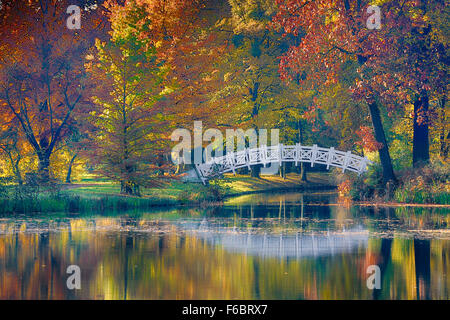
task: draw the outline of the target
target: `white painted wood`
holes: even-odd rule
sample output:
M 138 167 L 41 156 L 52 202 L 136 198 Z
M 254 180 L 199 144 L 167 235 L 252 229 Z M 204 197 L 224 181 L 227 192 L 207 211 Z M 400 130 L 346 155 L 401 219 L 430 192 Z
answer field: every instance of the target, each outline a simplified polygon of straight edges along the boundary
M 283 161 L 283 144 L 279 144 L 278 146 L 279 164 L 281 165 Z
M 346 172 L 345 171 L 347 168 L 349 160 L 350 162 L 351 153 L 352 152 L 348 151 L 345 156 L 343 165 L 342 172 Z
M 262 164 L 265 166 L 269 163 L 278 162 L 281 164 L 284 162 L 295 162 L 296 166 L 300 162 L 309 162 L 313 168 L 315 163 L 323 164 L 327 166 L 327 170 L 331 166 L 342 168 L 343 173 L 346 170 L 358 173 L 359 175 L 367 171 L 367 165 L 373 163 L 365 157 L 361 157 L 357 155 L 353 155 L 350 151 L 344 152 L 330 148 L 321 148 L 316 145 L 311 146 L 303 146 L 298 143 L 296 145 L 290 146 L 285 146 L 282 144 L 268 147 L 264 145 L 258 148 L 246 149 L 241 151 L 228 153 L 224 156 L 220 157 L 214 157 L 207 162 L 202 164 L 195 164 L 195 170 L 202 183 L 206 184 L 207 180 L 212 179 L 224 173 L 229 172 L 236 174 L 236 169 L 247 166 L 250 170 L 252 165 Z
M 328 170 L 331 164 L 334 156 L 334 147 L 331 147 L 329 150 L 328 154 L 327 163 L 327 168 Z
M 267 159 L 267 146 L 265 145 L 263 145 L 259 148 L 260 152 L 260 158 L 262 163 L 265 168 L 267 163 L 268 162 Z
M 295 146 L 295 156 L 294 154 L 295 162 L 295 166 L 298 166 L 298 161 L 300 158 L 301 150 L 301 146 L 298 142 Z
M 317 146 L 315 143 L 312 148 L 311 161 L 310 159 L 311 167 L 314 167 L 314 165 L 316 157 L 317 150 Z

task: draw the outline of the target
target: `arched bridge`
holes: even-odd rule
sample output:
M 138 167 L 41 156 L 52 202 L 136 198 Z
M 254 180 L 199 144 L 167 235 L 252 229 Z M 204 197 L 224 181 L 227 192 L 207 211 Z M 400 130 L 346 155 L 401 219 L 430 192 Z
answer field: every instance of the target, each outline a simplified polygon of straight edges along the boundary
M 264 167 L 271 163 L 295 162 L 295 166 L 299 163 L 310 163 L 312 168 L 316 164 L 322 164 L 327 166 L 327 170 L 331 166 L 341 168 L 344 173 L 346 170 L 355 172 L 361 174 L 367 171 L 367 165 L 372 163 L 368 158 L 352 154 L 350 151 L 346 152 L 340 151 L 333 148 L 321 148 L 316 145 L 310 146 L 304 146 L 300 144 L 292 145 L 286 145 L 280 144 L 275 146 L 261 146 L 257 148 L 247 148 L 241 151 L 232 152 L 220 157 L 214 157 L 204 163 L 195 165 L 196 174 L 204 185 L 207 181 L 215 178 L 225 173 L 231 172 L 236 173 L 235 170 L 245 167 L 249 168 L 254 165 L 263 165 Z

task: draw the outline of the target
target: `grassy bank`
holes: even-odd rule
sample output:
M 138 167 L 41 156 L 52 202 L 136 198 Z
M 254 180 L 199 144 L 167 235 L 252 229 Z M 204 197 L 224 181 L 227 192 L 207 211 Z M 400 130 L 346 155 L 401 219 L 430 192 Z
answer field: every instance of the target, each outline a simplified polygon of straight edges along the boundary
M 364 201 L 380 203 L 383 202 L 387 203 L 392 202 L 411 204 L 433 204 L 450 205 L 450 163 L 446 162 L 436 161 L 419 168 L 409 168 L 396 172 L 397 180 L 397 185 L 393 184 L 385 185 L 382 180 L 381 167 L 377 165 L 371 166 L 368 173 L 353 180 L 343 176 L 338 188 L 341 194 L 345 194 L 355 201 Z
M 235 176 L 227 175 L 223 179 L 212 181 L 207 187 L 200 184 L 184 183 L 180 181 L 174 181 L 160 188 L 150 188 L 142 190 L 142 197 L 125 196 L 120 194 L 120 186 L 108 182 L 82 184 L 62 185 L 55 189 L 36 192 L 35 190 L 10 186 L 0 198 L 0 214 L 47 212 L 87 212 L 98 213 L 134 210 L 146 210 L 161 206 L 192 205 L 219 202 L 226 197 L 243 194 L 292 189 L 305 189 L 314 190 L 333 187 L 329 184 L 330 178 L 327 174 L 311 173 L 308 178 L 309 182 L 301 182 L 298 174 L 288 174 L 285 179 L 278 176 L 264 176 L 260 179 L 239 175 Z
M 336 187 L 333 181 L 333 177 L 328 173 L 319 173 L 313 172 L 308 174 L 308 181 L 306 182 L 301 181 L 300 175 L 293 173 L 288 173 L 284 179 L 278 175 L 263 176 L 259 179 L 248 176 L 240 175 L 235 176 L 231 175 L 227 176 L 218 182 L 221 187 L 225 190 L 225 196 L 233 196 L 253 193 L 288 190 L 317 190 L 328 189 Z
M 99 213 L 138 210 L 144 210 L 153 208 L 157 206 L 165 206 L 176 205 L 177 201 L 171 201 L 167 199 L 128 197 L 113 194 L 101 196 L 84 196 L 66 193 L 62 193 L 58 195 L 42 194 L 32 198 L 16 199 L 12 198 L 0 199 L 0 214 L 27 213 L 58 212 L 79 213 L 77 212 Z

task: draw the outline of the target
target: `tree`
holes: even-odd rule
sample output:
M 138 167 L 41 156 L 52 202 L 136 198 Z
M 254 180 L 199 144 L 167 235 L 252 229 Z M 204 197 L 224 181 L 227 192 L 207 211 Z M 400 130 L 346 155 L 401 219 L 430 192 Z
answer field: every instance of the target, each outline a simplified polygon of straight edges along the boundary
M 221 108 L 207 109 L 208 94 L 217 86 L 217 73 L 215 69 L 215 63 L 226 49 L 227 45 L 223 33 L 217 32 L 216 23 L 220 19 L 223 9 L 223 2 L 208 0 L 133 0 L 126 3 L 122 10 L 118 10 L 118 4 L 113 5 L 112 18 L 117 21 L 133 14 L 134 7 L 142 9 L 142 14 L 135 16 L 135 20 L 126 27 L 127 32 L 131 32 L 139 39 L 148 39 L 148 46 L 153 46 L 158 62 L 167 66 L 166 85 L 168 89 L 164 98 L 158 103 L 164 106 L 167 118 L 172 120 L 172 127 L 191 125 L 193 120 L 202 120 L 210 124 L 214 123 L 214 116 L 222 112 Z
M 20 163 L 23 158 L 23 141 L 20 137 L 16 126 L 9 127 L 6 131 L 0 131 L 0 154 L 5 155 L 7 160 L 9 163 L 11 170 L 14 175 L 17 184 L 22 185 L 23 183 L 23 177 L 21 173 L 20 167 Z
M 387 103 L 413 103 L 413 166 L 418 167 L 428 162 L 430 158 L 430 137 L 429 128 L 433 123 L 433 113 L 439 113 L 433 105 L 438 105 L 437 100 L 444 106 L 448 87 L 447 72 L 449 66 L 448 47 L 441 31 L 444 24 L 448 25 L 449 17 L 449 10 L 445 5 L 444 1 L 434 0 L 436 1 L 405 1 L 402 6 L 395 7 L 388 13 L 388 17 L 394 15 L 396 22 L 392 27 L 391 31 L 394 35 L 389 37 L 391 43 L 385 51 L 384 58 L 385 63 L 381 66 L 385 73 L 390 75 L 391 81 L 384 81 L 379 84 L 381 90 L 385 90 L 383 96 L 387 98 Z M 397 92 L 392 92 L 394 87 Z
M 387 39 L 381 37 L 379 30 L 371 30 L 366 27 L 365 9 L 369 5 L 368 1 L 351 2 L 347 0 L 318 1 L 296 0 L 277 0 L 278 11 L 273 20 L 273 26 L 287 35 L 300 36 L 301 40 L 299 45 L 292 45 L 282 58 L 280 64 L 280 71 L 284 80 L 291 81 L 300 74 L 303 78 L 300 83 L 316 90 L 324 90 L 328 85 L 336 83 L 345 63 L 352 61 L 357 63 L 357 73 L 358 77 L 353 80 L 353 85 L 347 89 L 354 91 L 355 95 L 367 103 L 372 122 L 376 140 L 380 145 L 379 154 L 383 170 L 383 179 L 385 183 L 391 180 L 396 182 L 380 112 L 379 92 L 375 91 L 372 76 L 374 68 L 379 61 L 379 49 L 388 46 Z
M 88 131 L 83 131 L 89 124 L 81 125 L 76 124 L 70 128 L 71 132 L 66 138 L 64 142 L 64 148 L 68 156 L 67 170 L 65 178 L 65 183 L 70 184 L 72 181 L 72 173 L 74 165 L 76 161 L 82 154 L 86 153 L 86 148 L 85 146 L 89 144 L 91 138 Z
M 215 64 L 221 57 L 222 53 L 226 50 L 227 44 L 224 34 L 217 30 L 216 22 L 220 20 L 224 3 L 211 0 L 131 0 L 122 5 L 114 1 L 108 1 L 106 5 L 110 7 L 111 19 L 115 32 L 123 32 L 135 35 L 137 39 L 147 40 L 146 46 L 151 47 L 155 52 L 157 63 L 166 66 L 164 95 L 157 103 L 160 109 L 164 111 L 164 118 L 167 122 L 168 131 L 181 127 L 190 128 L 194 121 L 202 120 L 204 126 L 211 126 L 215 125 L 217 117 L 224 113 L 224 109 L 219 106 L 210 109 L 209 96 L 218 86 L 218 74 Z M 169 162 L 170 153 L 168 152 L 159 156 L 161 164 Z M 118 24 L 123 19 L 129 19 L 126 27 L 114 27 L 115 20 Z M 136 15 L 136 9 L 141 13 Z M 173 169 L 168 165 L 169 170 Z
M 88 70 L 92 81 L 100 84 L 94 93 L 92 100 L 96 106 L 95 110 L 91 113 L 90 120 L 94 127 L 93 131 L 95 136 L 90 154 L 101 174 L 121 183 L 121 193 L 140 195 L 140 186 L 150 186 L 158 183 L 157 170 L 157 163 L 159 156 L 165 149 L 168 140 L 163 138 L 168 128 L 158 101 L 163 97 L 165 88 L 163 81 L 165 73 L 165 67 L 157 60 L 155 48 L 150 44 L 148 39 L 138 39 L 135 33 L 127 32 L 126 25 L 135 23 L 135 19 L 143 14 L 142 8 L 134 7 L 134 14 L 127 15 L 125 19 L 114 20 L 116 16 L 111 16 L 113 29 L 111 33 L 111 40 L 104 42 L 97 40 L 95 55 L 89 58 Z
M 6 0 L 0 13 L 0 106 L 2 116 L 14 116 L 17 120 L 20 132 L 33 149 L 38 159 L 38 171 L 41 182 L 46 184 L 50 179 L 50 158 L 56 146 L 67 133 L 67 125 L 71 122 L 73 114 L 85 111 L 90 107 L 85 98 L 86 85 L 84 73 L 84 58 L 95 37 L 103 26 L 99 10 L 84 10 L 82 17 L 82 28 L 78 30 L 67 29 L 66 22 L 68 16 L 66 11 L 71 1 L 39 0 L 22 1 Z
M 232 45 L 227 53 L 223 56 L 223 60 L 217 64 L 221 81 L 220 85 L 214 90 L 210 101 L 211 107 L 219 105 L 226 106 L 227 112 L 220 117 L 218 121 L 227 125 L 258 130 L 269 127 L 274 128 L 282 124 L 281 120 L 285 108 L 298 102 L 295 92 L 291 87 L 284 85 L 278 74 L 278 58 L 283 51 L 284 41 L 280 35 L 270 31 L 267 26 L 271 16 L 275 11 L 275 6 L 271 1 L 261 0 L 257 1 L 241 0 L 230 0 L 231 13 L 229 17 L 222 22 L 221 31 L 229 33 Z M 259 177 L 260 166 L 253 166 L 250 173 L 254 177 Z

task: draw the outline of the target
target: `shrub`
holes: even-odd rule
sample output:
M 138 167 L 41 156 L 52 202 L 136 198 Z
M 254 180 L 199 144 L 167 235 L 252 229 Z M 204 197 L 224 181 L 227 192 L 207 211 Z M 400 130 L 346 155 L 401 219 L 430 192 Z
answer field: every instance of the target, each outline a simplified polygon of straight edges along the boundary
M 335 174 L 335 181 L 338 185 L 338 190 L 348 196 L 353 200 L 358 201 L 363 201 L 372 200 L 384 196 L 386 188 L 383 186 L 381 172 L 381 165 L 375 164 L 370 166 L 368 172 L 360 176 L 350 176 L 350 175 L 341 173 Z
M 386 201 L 391 200 L 404 203 L 415 203 L 424 204 L 428 203 L 445 204 L 450 204 L 450 163 L 436 160 L 420 168 L 409 168 L 396 172 L 399 183 L 397 187 L 391 190 L 382 183 L 382 177 L 381 166 L 376 164 L 370 167 L 368 172 L 364 175 L 351 180 L 351 186 L 349 194 L 352 199 L 358 201 L 376 200 L 381 198 Z
M 212 181 L 209 185 L 205 186 L 199 184 L 194 188 L 184 190 L 178 194 L 177 200 L 182 204 L 190 204 L 204 202 L 214 202 L 223 201 L 225 192 L 223 188 L 218 184 Z
M 425 203 L 450 204 L 450 163 L 437 160 L 421 168 L 412 168 L 402 171 L 399 175 L 401 183 L 394 194 L 394 198 L 396 201 L 408 203 Z

